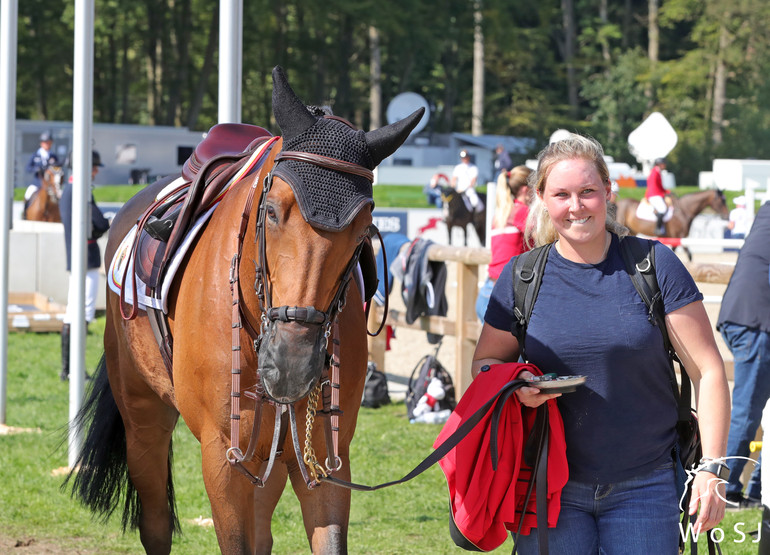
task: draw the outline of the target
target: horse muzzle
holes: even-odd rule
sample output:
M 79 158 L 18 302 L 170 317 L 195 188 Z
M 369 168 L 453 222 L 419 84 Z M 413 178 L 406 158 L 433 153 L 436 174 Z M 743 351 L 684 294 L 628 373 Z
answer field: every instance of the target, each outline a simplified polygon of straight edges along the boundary
M 320 377 L 326 362 L 326 347 L 325 326 L 295 321 L 273 321 L 264 331 L 258 354 L 260 378 L 267 394 L 274 401 L 285 404 L 293 403 L 306 396 Z

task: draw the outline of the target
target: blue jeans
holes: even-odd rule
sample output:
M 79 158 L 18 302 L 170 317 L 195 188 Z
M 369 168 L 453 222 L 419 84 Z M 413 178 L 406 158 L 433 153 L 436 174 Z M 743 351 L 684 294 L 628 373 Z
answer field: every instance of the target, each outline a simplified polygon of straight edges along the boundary
M 430 185 L 426 185 L 423 190 L 426 196 L 426 199 L 429 204 L 438 208 L 442 208 L 443 202 L 441 196 L 441 189 L 436 187 L 437 188 L 430 187 Z
M 479 290 L 475 307 L 478 318 L 483 324 L 486 311 L 495 282 L 495 281 L 488 277 L 483 285 Z
M 548 529 L 549 552 L 561 555 L 618 554 L 677 554 L 679 538 L 679 511 L 673 461 L 662 465 L 646 475 L 614 484 L 598 485 L 569 481 L 561 493 L 561 508 L 557 527 Z M 537 531 L 533 529 L 528 536 L 519 536 L 518 552 L 524 555 L 538 553 Z
M 750 442 L 753 441 L 761 421 L 762 412 L 770 395 L 770 333 L 727 322 L 719 326 L 722 336 L 733 355 L 734 363 L 734 387 L 732 395 L 732 404 L 731 419 L 727 447 L 728 465 L 731 471 L 726 489 L 727 494 L 742 493 L 743 487 L 740 478 L 746 463 L 745 459 L 728 457 L 748 457 L 750 453 Z M 761 495 L 761 475 L 760 466 L 756 464 L 745 492 L 747 496 L 759 499 Z

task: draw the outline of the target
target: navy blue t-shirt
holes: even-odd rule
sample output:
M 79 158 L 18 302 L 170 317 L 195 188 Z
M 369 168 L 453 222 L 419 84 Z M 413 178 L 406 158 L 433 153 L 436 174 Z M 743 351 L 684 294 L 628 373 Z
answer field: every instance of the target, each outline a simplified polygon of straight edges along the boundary
M 642 475 L 671 459 L 671 451 L 676 439 L 677 408 L 670 381 L 670 370 L 660 331 L 648 321 L 646 308 L 625 268 L 617 236 L 613 235 L 607 258 L 597 265 L 576 263 L 563 258 L 555 248 L 551 249 L 527 330 L 526 349 L 529 360 L 545 373 L 553 372 L 559 375 L 586 375 L 588 380 L 576 392 L 562 395 L 557 401 L 564 421 L 570 477 L 578 481 L 599 484 L 614 483 Z M 655 243 L 656 275 L 662 292 L 665 312 L 669 313 L 703 298 L 685 267 L 668 247 Z M 513 317 L 512 263 L 508 262 L 493 290 L 485 317 L 486 324 L 502 330 L 510 330 Z

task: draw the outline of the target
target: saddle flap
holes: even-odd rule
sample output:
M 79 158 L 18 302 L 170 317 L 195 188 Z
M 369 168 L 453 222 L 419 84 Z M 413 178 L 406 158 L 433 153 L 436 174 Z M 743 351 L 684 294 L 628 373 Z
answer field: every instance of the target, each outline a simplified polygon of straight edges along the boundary
M 143 227 L 137 240 L 135 270 L 137 277 L 149 287 L 155 288 L 160 285 L 160 275 L 167 252 L 167 242 L 154 237 Z M 186 197 L 186 190 L 184 194 L 176 195 L 174 199 L 158 206 L 152 211 L 152 216 L 156 218 L 173 218 L 177 216 Z
M 135 271 L 138 278 L 150 288 L 157 288 L 160 283 L 160 272 L 166 250 L 167 243 L 151 237 L 145 230 L 142 230 L 138 239 L 137 250 L 137 254 L 135 262 Z
M 259 126 L 237 123 L 222 123 L 212 127 L 201 142 L 195 148 L 192 154 L 183 165 L 182 174 L 185 180 L 192 182 L 202 167 L 212 158 L 219 155 L 235 155 L 243 152 L 251 147 L 255 140 L 259 138 L 272 136 L 270 132 Z

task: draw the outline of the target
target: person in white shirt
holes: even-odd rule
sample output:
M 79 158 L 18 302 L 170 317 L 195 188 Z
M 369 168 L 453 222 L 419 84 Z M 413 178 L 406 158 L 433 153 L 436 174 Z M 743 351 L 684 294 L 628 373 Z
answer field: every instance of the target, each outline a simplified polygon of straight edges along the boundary
M 727 227 L 730 231 L 730 238 L 740 239 L 744 239 L 752 225 L 752 219 L 747 209 L 745 195 L 735 197 L 734 202 L 737 207 L 730 211 Z
M 458 193 L 463 194 L 470 211 L 475 212 L 479 212 L 483 210 L 483 203 L 476 192 L 475 188 L 477 184 L 478 172 L 477 166 L 471 162 L 471 158 L 467 149 L 460 152 L 461 163 L 455 166 L 451 180 L 451 185 Z

